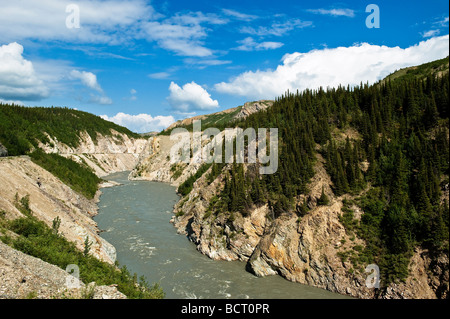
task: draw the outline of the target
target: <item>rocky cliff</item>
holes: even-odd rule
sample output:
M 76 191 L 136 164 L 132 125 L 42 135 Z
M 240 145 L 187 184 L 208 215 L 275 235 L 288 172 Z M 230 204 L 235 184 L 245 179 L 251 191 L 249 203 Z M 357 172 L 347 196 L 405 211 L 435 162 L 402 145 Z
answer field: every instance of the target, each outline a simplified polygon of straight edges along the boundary
M 98 135 L 95 142 L 90 135 L 85 132 L 80 133 L 79 147 L 70 147 L 60 142 L 55 138 L 48 136 L 50 142 L 45 144 L 40 143 L 39 147 L 48 153 L 57 153 L 68 158 L 70 158 L 78 162 L 86 164 L 93 169 L 96 174 L 101 177 L 115 172 L 124 171 L 130 171 L 135 168 L 141 156 L 144 156 L 149 148 L 149 141 L 146 137 L 137 139 L 131 138 L 125 134 L 112 130 L 112 136 L 106 136 Z
M 202 121 L 202 123 L 212 127 L 219 123 L 222 124 L 230 123 L 236 120 L 240 120 L 244 119 L 250 115 L 259 111 L 264 110 L 273 105 L 274 101 L 270 100 L 259 100 L 261 101 L 247 102 L 242 106 L 240 106 L 211 114 L 201 115 L 177 121 L 163 131 L 168 132 L 177 127 L 186 127 L 191 125 L 195 121 Z
M 20 157 L 10 157 L 0 159 L 0 183 L 1 187 L 0 198 L 0 211 L 5 211 L 7 220 L 24 217 L 14 204 L 17 198 L 21 198 L 28 195 L 31 209 L 36 217 L 51 227 L 53 220 L 57 217 L 61 218 L 60 233 L 70 241 L 75 243 L 79 249 L 83 250 L 86 237 L 92 242 L 91 254 L 96 257 L 109 263 L 114 263 L 116 256 L 115 248 L 105 240 L 98 235 L 99 231 L 96 223 L 92 218 L 97 212 L 96 200 L 88 200 L 83 196 L 75 192 L 53 175 L 34 163 L 26 156 Z M 38 178 L 42 186 L 37 184 Z
M 75 279 L 69 277 L 67 272 L 60 268 L 18 251 L 6 245 L 0 241 L 0 299 L 18 299 L 35 298 L 39 299 L 66 298 L 72 298 L 77 299 L 81 298 L 102 299 L 126 299 L 126 296 L 119 292 L 115 286 L 97 286 L 94 282 L 87 285 L 79 281 L 79 288 L 66 288 L 66 281 Z
M 366 264 L 361 264 L 357 268 L 350 258 L 342 257 L 356 246 L 364 247 L 364 241 L 347 232 L 341 221 L 343 201 L 348 195 L 341 197 L 335 197 L 330 189 L 331 181 L 323 166 L 323 159 L 318 155 L 318 163 L 315 168 L 316 173 L 310 183 L 307 198 L 310 209 L 307 215 L 300 218 L 295 214 L 284 214 L 275 219 L 273 214 L 267 205 L 253 208 L 246 217 L 238 213 L 227 213 L 211 214 L 208 210 L 209 204 L 223 185 L 223 176 L 219 175 L 217 179 L 208 185 L 206 178 L 208 172 L 195 182 L 193 190 L 174 207 L 175 216 L 172 221 L 179 233 L 187 235 L 190 240 L 196 244 L 197 250 L 213 259 L 222 260 L 239 260 L 246 261 L 248 270 L 258 276 L 281 275 L 288 280 L 321 288 L 334 292 L 360 298 L 446 298 L 448 294 L 448 256 L 430 259 L 430 252 L 420 249 L 416 249 L 409 265 L 410 275 L 404 282 L 390 284 L 386 289 L 375 289 L 366 287 L 366 280 L 370 274 L 365 272 Z M 317 200 L 321 195 L 322 186 L 330 200 L 329 205 L 317 206 Z M 356 216 L 360 218 L 363 213 L 360 208 L 355 206 Z M 306 198 L 303 194 L 299 200 L 300 204 Z

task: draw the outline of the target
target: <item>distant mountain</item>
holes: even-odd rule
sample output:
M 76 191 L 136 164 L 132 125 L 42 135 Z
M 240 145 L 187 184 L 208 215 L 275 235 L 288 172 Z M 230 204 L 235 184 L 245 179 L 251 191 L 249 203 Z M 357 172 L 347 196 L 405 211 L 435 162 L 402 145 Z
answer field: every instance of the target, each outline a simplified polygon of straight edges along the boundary
M 168 135 L 175 128 L 185 128 L 192 132 L 192 123 L 197 120 L 201 120 L 202 124 L 202 129 L 207 129 L 205 128 L 212 127 L 223 128 L 228 125 L 235 122 L 242 120 L 254 113 L 264 110 L 273 105 L 274 101 L 268 100 L 259 100 L 261 101 L 248 102 L 241 106 L 210 114 L 197 116 L 178 121 L 173 124 L 166 129 L 160 134 L 164 135 Z

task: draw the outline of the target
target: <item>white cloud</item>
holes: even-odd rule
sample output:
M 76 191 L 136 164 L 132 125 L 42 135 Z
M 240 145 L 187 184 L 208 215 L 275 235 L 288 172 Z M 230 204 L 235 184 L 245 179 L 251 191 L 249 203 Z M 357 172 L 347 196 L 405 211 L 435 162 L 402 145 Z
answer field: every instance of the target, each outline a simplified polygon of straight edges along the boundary
M 172 75 L 168 72 L 156 72 L 158 73 L 153 73 L 148 75 L 150 78 L 155 79 L 166 79 L 170 77 Z
M 432 37 L 437 36 L 440 32 L 440 30 L 436 30 L 438 29 L 434 30 L 430 30 L 426 32 L 423 33 L 422 36 L 424 38 Z
M 325 15 L 338 16 L 355 17 L 355 15 L 354 10 L 350 9 L 312 9 L 307 11 L 317 14 Z
M 23 52 L 23 46 L 15 42 L 5 45 L 0 46 L 0 98 L 7 100 L 30 101 L 39 101 L 49 96 L 50 92 L 48 88 L 43 81 L 36 73 L 32 62 L 27 60 L 22 56 Z
M 199 69 L 203 69 L 210 66 L 214 66 L 221 65 L 230 64 L 233 62 L 229 60 L 211 59 L 200 59 L 188 58 L 184 60 L 185 64 L 193 66 L 197 66 Z
M 80 10 L 80 19 L 81 29 L 70 29 L 66 27 L 66 20 L 70 13 L 66 12 L 66 6 L 74 2 L 70 0 L 48 0 L 44 1 L 22 0 L 19 5 L 17 1 L 2 1 L 2 19 L 0 19 L 0 41 L 15 41 L 19 39 L 29 39 L 75 41 L 87 43 L 102 43 L 117 44 L 128 40 L 134 34 L 136 22 L 142 19 L 155 16 L 154 9 L 142 0 L 131 0 L 127 1 L 111 0 L 104 1 L 96 0 L 80 0 L 76 2 Z
M 275 49 L 282 47 L 284 44 L 280 42 L 263 42 L 259 43 L 255 42 L 253 38 L 252 37 L 248 37 L 243 40 L 237 42 L 241 44 L 241 45 L 235 48 L 234 49 L 234 50 L 247 51 L 257 51 Z
M 299 19 L 292 19 L 284 22 L 276 22 L 272 23 L 270 27 L 260 26 L 256 28 L 249 26 L 242 27 L 240 30 L 241 33 L 249 34 L 257 36 L 283 36 L 288 32 L 293 30 L 307 27 L 312 26 L 312 21 L 303 21 Z
M 237 11 L 229 9 L 222 9 L 222 12 L 227 15 L 237 19 L 240 20 L 250 22 L 248 21 L 252 21 L 259 18 L 258 17 L 258 16 L 241 13 Z
M 191 13 L 181 14 L 179 13 L 170 18 L 165 22 L 178 24 L 183 25 L 200 25 L 201 23 L 205 23 L 219 25 L 227 24 L 229 21 L 226 19 L 220 17 L 215 14 L 205 14 L 201 12 L 189 12 Z
M 365 43 L 348 47 L 340 47 L 332 49 L 313 50 L 307 53 L 297 53 L 287 54 L 283 57 L 282 62 L 275 70 L 258 71 L 250 71 L 243 73 L 229 81 L 216 84 L 215 88 L 218 92 L 241 96 L 251 99 L 260 99 L 265 98 L 272 99 L 284 93 L 289 89 L 291 91 L 308 89 L 315 89 L 319 87 L 335 87 L 341 85 L 359 85 L 361 81 L 373 83 L 383 78 L 397 69 L 420 64 L 446 57 L 449 50 L 449 35 L 445 36 L 436 37 L 407 48 L 380 46 Z
M 100 95 L 90 93 L 86 102 L 99 104 L 104 105 L 109 105 L 113 103 L 112 99 L 105 95 L 103 90 L 98 82 L 97 77 L 94 73 L 85 71 L 72 70 L 69 75 L 69 79 L 76 80 L 80 80 L 82 84 L 91 89 L 97 91 Z M 77 98 L 81 101 L 84 101 L 86 99 L 83 97 Z
M 175 122 L 174 116 L 159 116 L 153 117 L 149 114 L 144 114 L 132 115 L 119 112 L 115 116 L 109 117 L 106 115 L 101 115 L 100 117 L 108 121 L 110 121 L 122 126 L 126 127 L 132 131 L 139 133 L 144 133 L 156 131 L 160 131 L 166 128 Z
M 449 17 L 447 16 L 442 19 L 435 22 L 434 23 L 434 24 L 439 26 L 442 27 L 448 27 L 449 19 Z
M 84 85 L 101 93 L 103 92 L 103 91 L 97 80 L 97 76 L 91 72 L 84 71 L 72 70 L 69 76 L 73 79 L 79 79 Z
M 172 51 L 182 56 L 189 56 L 204 57 L 213 55 L 213 51 L 205 47 L 202 39 L 206 37 L 207 34 L 204 28 L 197 24 L 193 25 L 185 25 L 173 24 L 166 22 L 162 23 L 155 21 L 144 23 L 142 37 L 143 37 L 151 41 L 156 41 L 159 45 L 161 47 L 167 50 Z
M 100 96 L 91 94 L 88 102 L 93 103 L 104 105 L 111 105 L 113 102 L 109 97 L 105 96 Z
M 205 57 L 212 56 L 214 52 L 205 46 L 204 40 L 207 36 L 209 30 L 201 24 L 218 25 L 224 25 L 229 21 L 214 14 L 206 14 L 199 12 L 192 12 L 184 14 L 177 14 L 162 21 L 149 21 L 142 23 L 139 36 L 150 41 L 156 41 L 161 48 L 172 51 L 181 56 Z
M 202 87 L 194 82 L 188 83 L 181 87 L 172 81 L 169 88 L 170 94 L 168 100 L 172 107 L 176 110 L 184 112 L 188 112 L 194 110 L 207 110 L 217 108 L 220 106 L 217 100 L 212 100 L 210 94 Z
M 212 55 L 212 51 L 204 46 L 203 39 L 207 37 L 208 29 L 201 24 L 218 25 L 224 25 L 229 21 L 214 14 L 205 14 L 200 12 L 180 13 L 161 21 L 164 16 L 155 12 L 152 6 L 146 0 L 129 0 L 125 1 L 113 0 L 80 0 L 75 2 L 79 9 L 80 17 L 80 28 L 67 28 L 66 19 L 73 13 L 65 11 L 68 4 L 73 4 L 72 0 L 47 0 L 43 1 L 27 0 L 22 0 L 19 5 L 17 1 L 2 1 L 1 6 L 2 19 L 0 19 L 0 43 L 27 39 L 45 41 L 64 41 L 72 44 L 103 44 L 114 45 L 129 44 L 135 41 L 144 39 L 150 42 L 157 42 L 160 47 L 166 50 L 172 51 L 179 55 L 204 57 Z M 98 52 L 89 52 L 88 54 L 125 59 L 129 58 L 108 53 Z M 18 20 L 24 22 L 18 24 Z

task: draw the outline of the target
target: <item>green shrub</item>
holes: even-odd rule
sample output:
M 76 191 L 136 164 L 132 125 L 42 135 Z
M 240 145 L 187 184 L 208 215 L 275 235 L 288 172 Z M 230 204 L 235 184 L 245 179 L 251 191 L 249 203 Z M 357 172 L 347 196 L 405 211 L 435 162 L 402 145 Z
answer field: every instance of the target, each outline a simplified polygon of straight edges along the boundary
M 97 285 L 108 285 L 117 284 L 118 290 L 125 294 L 128 298 L 147 299 L 159 299 L 164 298 L 165 294 L 158 284 L 150 286 L 142 276 L 138 282 L 136 275 L 132 276 L 124 265 L 120 270 L 115 265 L 111 265 L 81 251 L 77 249 L 74 243 L 67 241 L 64 237 L 57 234 L 54 229 L 49 227 L 43 222 L 30 215 L 26 217 L 4 222 L 5 227 L 20 236 L 14 239 L 4 236 L 0 238 L 3 242 L 24 253 L 38 258 L 44 261 L 64 269 L 70 264 L 77 264 L 80 270 L 80 278 L 83 282 L 88 283 L 95 281 Z
M 30 154 L 31 160 L 60 179 L 64 183 L 71 187 L 75 191 L 80 193 L 89 199 L 93 199 L 98 189 L 98 184 L 102 181 L 92 171 L 91 169 L 76 162 L 56 154 L 47 154 L 39 149 Z

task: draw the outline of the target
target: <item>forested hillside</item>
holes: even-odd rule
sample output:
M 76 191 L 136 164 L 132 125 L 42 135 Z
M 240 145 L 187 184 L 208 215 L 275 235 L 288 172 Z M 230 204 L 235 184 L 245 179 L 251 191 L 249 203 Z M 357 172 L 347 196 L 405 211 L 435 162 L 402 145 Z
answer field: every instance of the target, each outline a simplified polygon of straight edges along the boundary
M 78 146 L 80 134 L 80 132 L 86 131 L 95 143 L 98 133 L 105 136 L 112 136 L 111 129 L 135 138 L 139 138 L 138 134 L 132 132 L 127 129 L 89 113 L 66 108 L 53 107 L 49 108 L 41 107 L 25 107 L 0 103 L 0 141 L 8 150 L 8 154 L 11 156 L 27 154 L 33 147 L 36 148 L 39 141 L 44 144 L 50 142 L 45 133 L 65 144 L 74 147 Z
M 245 216 L 251 208 L 268 203 L 276 218 L 284 213 L 297 214 L 300 218 L 308 213 L 308 202 L 299 200 L 302 194 L 308 194 L 308 182 L 313 175 L 318 153 L 324 158 L 327 171 L 331 177 L 334 196 L 342 196 L 344 207 L 341 221 L 347 231 L 364 240 L 367 245 L 352 254 L 355 264 L 377 263 L 382 271 L 382 280 L 385 285 L 397 279 L 404 279 L 408 274 L 408 263 L 415 247 L 420 246 L 431 251 L 448 253 L 449 231 L 448 179 L 449 171 L 449 125 L 448 118 L 449 96 L 448 58 L 422 66 L 404 71 L 393 79 L 387 78 L 374 85 L 362 85 L 352 88 L 348 87 L 290 92 L 277 99 L 272 107 L 252 115 L 237 125 L 243 128 L 279 128 L 279 169 L 274 175 L 260 175 L 256 164 L 213 164 L 208 181 L 213 181 L 220 173 L 225 175 L 225 186 L 210 204 L 210 214 L 226 213 L 232 217 L 235 211 Z M 356 219 L 351 208 L 355 204 L 365 212 L 360 219 Z M 323 193 L 317 204 L 326 205 L 329 199 Z M 191 187 L 181 186 L 184 195 L 189 192 Z
M 139 138 L 138 134 L 133 133 L 127 129 L 89 113 L 66 108 L 25 107 L 0 103 L 0 144 L 6 147 L 9 156 L 29 155 L 33 161 L 59 178 L 65 183 L 88 198 L 93 198 L 98 188 L 98 183 L 101 181 L 87 165 L 83 165 L 68 158 L 63 157 L 57 154 L 47 154 L 38 147 L 40 142 L 44 144 L 52 144 L 47 136 L 71 147 L 77 147 L 80 142 L 80 134 L 86 131 L 95 143 L 99 133 L 103 136 L 111 136 L 113 130 L 135 138 Z

